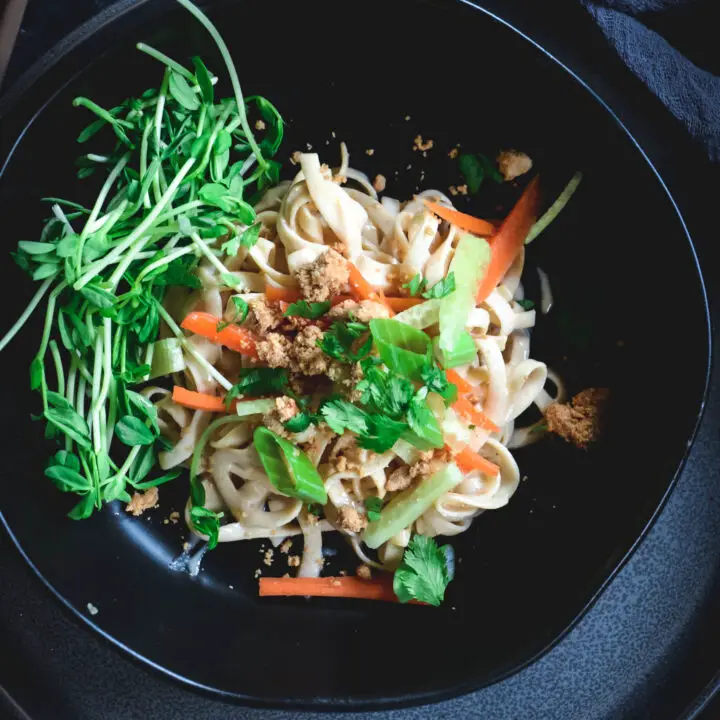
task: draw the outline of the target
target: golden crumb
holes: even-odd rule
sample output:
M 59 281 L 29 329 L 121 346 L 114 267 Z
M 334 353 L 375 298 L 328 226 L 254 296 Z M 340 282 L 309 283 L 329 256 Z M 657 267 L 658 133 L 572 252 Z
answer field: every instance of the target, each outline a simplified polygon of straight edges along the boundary
M 461 195 L 467 195 L 468 193 L 468 188 L 467 184 L 465 184 L 457 186 L 457 192 Z
M 259 131 L 261 131 L 266 129 L 266 125 L 264 121 L 262 119 L 258 119 L 255 124 L 255 129 Z
M 361 564 L 356 570 L 356 575 L 360 578 L 366 580 L 372 580 L 372 575 L 371 568 L 365 564 Z
M 287 558 L 288 566 L 293 567 L 299 567 L 301 563 L 301 561 L 300 556 L 296 555 L 292 555 Z
M 302 293 L 305 299 L 312 302 L 321 302 L 329 300 L 335 296 L 341 294 L 346 288 L 350 273 L 347 261 L 337 252 L 330 249 L 312 262 L 298 267 L 295 274 Z
M 431 139 L 424 141 L 422 135 L 418 134 L 414 140 L 413 151 L 420 151 L 424 153 L 434 147 L 434 141 Z
M 356 533 L 362 532 L 367 527 L 368 521 L 366 516 L 360 514 L 357 509 L 350 505 L 339 507 L 337 514 L 337 520 L 340 527 L 343 530 Z
M 263 562 L 266 566 L 270 567 L 272 565 L 274 556 L 274 551 L 272 548 L 268 548 L 264 554 Z
M 452 185 L 449 187 L 449 191 L 451 195 L 456 196 L 458 195 L 458 190 L 456 186 Z
M 374 148 L 368 148 L 370 149 L 366 149 L 365 151 L 368 156 L 373 156 L 375 152 Z
M 292 545 L 292 540 L 288 537 L 279 547 L 279 549 L 281 553 L 286 554 L 288 553 Z
M 189 541 L 188 543 L 187 541 L 183 543 L 182 547 L 183 551 L 188 551 L 190 547 Z
M 131 501 L 126 505 L 125 512 L 130 512 L 136 517 L 141 515 L 147 510 L 153 508 L 158 504 L 159 492 L 157 487 L 152 487 L 143 493 L 135 492 L 132 497 Z
M 176 524 L 179 522 L 180 517 L 180 513 L 178 511 L 174 511 L 170 513 L 169 519 L 171 523 Z
M 383 192 L 386 187 L 386 178 L 383 174 L 379 174 L 375 176 L 373 183 L 373 188 L 378 192 Z
M 459 149 L 460 148 L 456 147 L 452 149 L 451 149 L 448 155 L 451 159 L 455 159 L 458 157 L 459 153 Z
M 599 438 L 609 395 L 609 391 L 604 388 L 589 388 L 574 396 L 569 404 L 552 403 L 545 411 L 545 416 L 549 432 L 554 432 L 583 450 Z
M 526 173 L 531 169 L 533 164 L 531 159 L 526 153 L 515 150 L 507 150 L 500 152 L 496 159 L 499 171 L 503 176 L 505 180 L 509 182 Z

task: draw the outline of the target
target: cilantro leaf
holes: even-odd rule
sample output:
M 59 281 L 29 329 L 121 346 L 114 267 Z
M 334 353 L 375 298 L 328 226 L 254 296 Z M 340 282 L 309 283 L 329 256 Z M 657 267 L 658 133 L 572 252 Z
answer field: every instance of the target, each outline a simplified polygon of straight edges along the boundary
M 386 414 L 392 418 L 397 418 L 405 412 L 413 396 L 414 388 L 410 381 L 396 373 L 384 370 L 369 359 L 362 363 L 364 378 L 357 384 L 356 389 L 362 393 L 361 399 L 363 404 L 375 412 Z
M 378 521 L 380 519 L 383 502 L 381 498 L 375 496 L 371 496 L 364 499 L 364 504 L 367 510 L 367 517 L 372 522 Z
M 312 424 L 317 424 L 319 420 L 318 415 L 304 411 L 299 413 L 289 420 L 284 423 L 284 427 L 291 433 L 299 433 L 305 430 Z
M 408 289 L 411 296 L 415 297 L 425 290 L 427 282 L 419 272 L 407 283 L 402 285 L 402 287 Z
M 309 303 L 304 300 L 290 304 L 284 314 L 285 317 L 295 316 L 310 319 L 316 319 L 327 313 L 331 306 L 331 302 L 313 302 Z
M 430 392 L 434 392 L 440 395 L 449 404 L 456 402 L 458 393 L 456 386 L 448 381 L 445 371 L 433 363 L 429 363 L 421 371 L 421 377 L 423 382 Z
M 446 277 L 442 279 L 425 292 L 422 293 L 422 297 L 426 299 L 440 299 L 445 297 L 455 291 L 456 287 L 454 272 L 450 272 Z
M 526 299 L 515 300 L 516 303 L 526 311 L 532 310 L 535 306 L 535 304 L 532 300 Z
M 365 341 L 357 350 L 353 351 L 356 340 L 369 331 L 367 325 L 356 322 L 350 322 L 344 323 L 337 320 L 324 334 L 318 345 L 325 354 L 346 363 L 352 363 L 367 358 L 372 348 L 372 338 L 369 334 Z
M 358 440 L 358 445 L 363 448 L 371 450 L 378 453 L 383 453 L 390 449 L 397 441 L 408 429 L 407 423 L 395 420 L 380 414 L 368 415 L 367 428 L 364 434 L 359 435 Z
M 287 394 L 288 378 L 287 370 L 279 368 L 264 368 L 240 368 L 240 381 L 230 389 L 225 399 L 226 406 L 230 407 L 231 401 L 240 395 L 245 395 L 253 397 L 275 394 Z
M 404 554 L 402 562 L 394 574 L 393 590 L 402 604 L 414 600 L 438 607 L 444 599 L 445 589 L 454 576 L 454 554 L 450 545 L 438 546 L 434 539 L 422 535 L 414 534 Z
M 331 429 L 338 434 L 342 434 L 346 428 L 347 429 L 359 435 L 367 433 L 368 429 L 368 416 L 366 412 L 346 400 L 340 399 L 334 399 L 326 402 L 322 405 L 320 412 Z
M 458 159 L 458 167 L 466 182 L 470 193 L 475 195 L 479 190 L 481 185 L 485 177 L 485 170 L 478 157 L 472 154 L 462 154 Z

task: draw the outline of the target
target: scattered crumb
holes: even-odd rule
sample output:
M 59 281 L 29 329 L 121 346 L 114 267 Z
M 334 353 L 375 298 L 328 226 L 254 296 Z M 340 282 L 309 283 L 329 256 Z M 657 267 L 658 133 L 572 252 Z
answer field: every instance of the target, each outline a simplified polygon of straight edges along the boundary
M 434 147 L 434 141 L 431 139 L 424 141 L 422 135 L 418 134 L 414 140 L 413 151 L 420 151 L 424 153 Z
M 180 513 L 178 511 L 174 511 L 170 514 L 169 519 L 171 523 L 176 524 L 179 522 L 180 517 Z
M 183 551 L 188 551 L 190 547 L 189 541 L 188 543 L 187 541 L 183 543 L 182 547 Z
M 464 184 L 456 187 L 459 194 L 463 195 L 467 195 L 468 193 L 468 188 L 467 184 Z
M 87 603 L 87 608 L 89 613 L 93 616 L 97 615 L 99 611 L 98 608 L 91 603 Z
M 372 574 L 371 569 L 367 564 L 362 564 L 356 568 L 356 575 L 362 579 L 367 580 L 372 580 Z
M 412 167 L 411 163 L 406 166 L 406 170 L 410 170 Z
M 330 584 L 333 586 L 340 586 L 341 584 L 341 582 L 339 580 L 335 579 L 333 579 Z
M 258 119 L 255 124 L 255 129 L 259 131 L 261 131 L 266 129 L 266 125 L 264 121 L 262 119 Z
M 350 505 L 339 507 L 337 517 L 338 523 L 341 529 L 352 532 L 362 532 L 367 525 L 367 517 L 359 513 L 355 508 Z
M 335 131 L 331 131 L 331 136 L 334 140 L 336 138 L 336 134 Z
M 256 579 L 260 577 L 262 573 L 261 568 L 260 570 L 259 568 L 255 570 L 254 575 L 254 576 Z
M 373 188 L 378 192 L 383 192 L 386 187 L 386 178 L 383 174 L 378 174 L 374 179 L 373 184 Z
M 234 590 L 234 586 L 232 585 L 228 585 L 228 588 L 232 590 Z
M 263 561 L 266 566 L 270 567 L 273 563 L 274 551 L 271 547 L 265 551 Z
M 366 149 L 365 151 L 368 156 L 373 156 L 375 152 L 374 148 L 368 148 L 370 149 Z
M 405 115 L 404 119 L 406 120 L 404 121 L 410 121 L 411 117 L 410 115 Z
M 169 524 L 169 519 L 165 518 L 164 520 L 163 518 L 163 524 L 165 525 Z
M 570 403 L 553 403 L 545 410 L 545 416 L 549 431 L 554 432 L 579 447 L 584 449 L 598 438 L 600 433 L 604 411 L 608 400 L 609 390 L 602 388 L 589 388 L 574 396 Z
M 458 195 L 458 191 L 456 186 L 452 185 L 449 187 L 449 191 L 451 195 L 456 196 Z
M 340 570 L 338 574 L 341 576 L 347 576 L 347 571 L 345 570 Z
M 294 151 L 290 158 L 290 162 L 294 165 L 298 165 L 300 161 L 301 151 Z
M 156 507 L 158 503 L 159 492 L 157 487 L 152 487 L 143 493 L 137 492 L 134 493 L 131 500 L 125 507 L 125 512 L 130 512 L 136 517 L 141 515 L 147 510 Z
M 511 181 L 526 173 L 531 169 L 533 164 L 531 159 L 526 153 L 515 150 L 506 150 L 499 153 L 496 159 L 499 171 L 507 182 Z
M 292 540 L 288 537 L 279 547 L 279 549 L 281 553 L 286 554 L 288 553 L 292 545 Z
M 528 476 L 526 475 L 524 475 L 521 479 L 522 482 L 526 482 L 528 480 Z
M 301 563 L 301 561 L 300 556 L 296 555 L 290 555 L 287 560 L 288 564 L 288 566 L 293 567 L 299 567 Z
M 306 147 L 308 151 L 311 151 L 313 147 L 312 144 L 308 143 L 306 143 Z
M 451 159 L 455 159 L 458 157 L 459 153 L 459 149 L 460 148 L 456 147 L 452 149 L 451 149 L 448 155 Z

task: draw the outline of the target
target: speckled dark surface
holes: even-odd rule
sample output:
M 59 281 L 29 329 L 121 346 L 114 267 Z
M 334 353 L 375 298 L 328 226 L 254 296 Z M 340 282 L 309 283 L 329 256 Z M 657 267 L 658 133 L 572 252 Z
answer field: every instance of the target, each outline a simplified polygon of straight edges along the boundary
M 590 612 L 562 642 L 539 661 L 505 681 L 468 696 L 434 706 L 385 713 L 389 717 L 405 720 L 431 718 L 552 719 L 677 718 L 720 668 L 720 579 L 720 388 L 714 380 L 705 417 L 686 468 L 663 513 L 638 550 Z M 146 671 L 79 626 L 55 604 L 20 559 L 5 536 L 0 536 L 0 681 L 33 718 L 111 719 L 188 717 L 198 720 L 235 717 L 291 720 L 308 714 L 247 710 L 199 696 Z M 652 124 L 655 141 L 649 148 L 686 214 L 706 277 L 714 318 L 720 317 L 720 266 L 709 264 L 709 252 L 717 237 L 710 199 L 720 186 L 717 169 L 707 167 L 685 144 L 674 124 L 609 55 L 583 13 L 569 12 L 561 28 L 522 0 L 483 3 L 532 33 L 584 75 L 602 59 L 604 80 L 591 72 L 588 79 L 603 94 L 610 76 L 616 98 L 627 100 L 622 116 L 632 129 Z M 9 77 L 16 75 L 60 35 L 111 0 L 30 0 L 26 27 Z

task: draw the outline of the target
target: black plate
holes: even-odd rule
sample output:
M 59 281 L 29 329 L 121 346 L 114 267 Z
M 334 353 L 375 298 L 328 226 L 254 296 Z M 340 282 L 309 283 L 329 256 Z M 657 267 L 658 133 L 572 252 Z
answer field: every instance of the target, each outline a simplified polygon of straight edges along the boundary
M 278 705 L 377 707 L 431 700 L 474 689 L 513 672 L 547 648 L 581 615 L 627 556 L 667 495 L 696 428 L 707 380 L 709 345 L 705 297 L 692 246 L 673 202 L 639 148 L 602 104 L 563 68 L 515 32 L 482 12 L 450 3 L 401 2 L 364 3 L 358 17 L 342 20 L 342 47 L 331 28 L 321 29 L 336 5 L 317 1 L 302 7 L 271 3 L 222 4 L 213 15 L 233 50 L 247 92 L 265 92 L 291 121 L 285 155 L 309 142 L 332 161 L 338 152 L 330 133 L 348 141 L 355 166 L 389 177 L 388 193 L 403 197 L 412 193 L 425 169 L 425 184 L 442 188 L 459 180 L 446 151 L 456 143 L 490 153 L 503 146 L 523 147 L 534 157 L 549 199 L 578 166 L 586 176 L 572 207 L 531 250 L 531 259 L 549 272 L 558 305 L 534 335 L 534 355 L 558 367 L 573 391 L 590 384 L 608 384 L 615 395 L 613 421 L 602 449 L 586 456 L 558 443 L 547 443 L 517 454 L 526 481 L 507 509 L 483 516 L 465 536 L 453 540 L 462 562 L 445 606 L 438 610 L 334 601 L 258 601 L 252 573 L 260 566 L 258 544 L 225 547 L 209 556 L 197 581 L 167 569 L 178 548 L 177 532 L 160 522 L 172 509 L 166 492 L 162 510 L 152 522 L 129 520 L 119 508 L 80 524 L 64 519 L 65 502 L 40 475 L 47 451 L 34 426 L 7 412 L 0 418 L 6 436 L 18 439 L 4 451 L 2 516 L 23 553 L 58 596 L 87 620 L 88 601 L 101 609 L 92 626 L 138 658 L 190 683 L 249 702 Z M 72 51 L 20 98 L 4 120 L 4 137 L 17 135 L 53 88 L 62 88 L 30 125 L 3 172 L 0 190 L 7 237 L 21 239 L 36 235 L 41 195 L 85 193 L 73 180 L 74 137 L 87 118 L 69 106 L 74 94 L 87 94 L 106 105 L 156 82 L 159 69 L 131 49 L 137 39 L 149 41 L 182 60 L 199 51 L 220 66 L 205 38 L 182 13 L 149 1 L 140 5 Z M 682 288 L 683 348 L 672 346 L 661 298 L 669 284 Z M 7 377 L 24 377 L 40 320 L 1 359 Z M 9 263 L 3 275 L 4 307 L 20 311 L 31 287 Z M 8 407 L 34 407 L 23 382 L 8 389 Z M 412 138 L 419 132 L 437 145 L 424 159 L 412 151 Z M 249 8 L 256 27 L 272 28 L 271 39 L 244 31 Z M 478 37 L 485 57 L 498 62 L 478 64 Z M 670 393 L 678 376 L 683 379 L 683 394 Z M 488 211 L 482 203 L 467 202 L 471 211 Z M 511 199 L 501 195 L 487 202 L 507 205 Z M 435 59 L 439 43 L 446 49 L 442 63 Z M 384 23 L 368 23 L 378 12 Z M 274 19 L 282 5 L 282 24 Z

